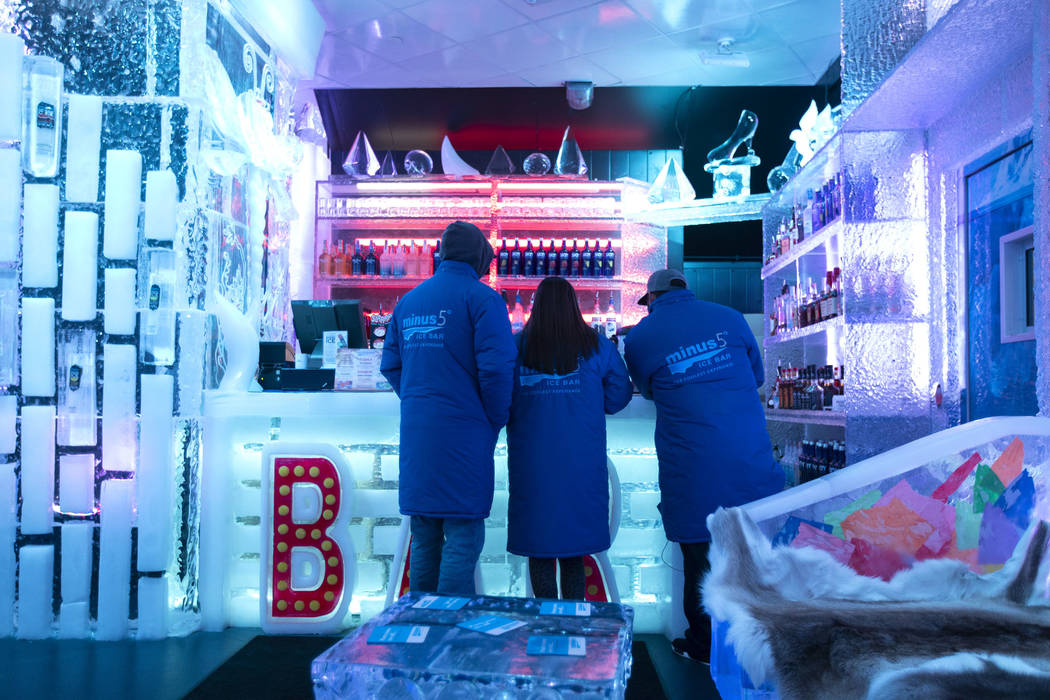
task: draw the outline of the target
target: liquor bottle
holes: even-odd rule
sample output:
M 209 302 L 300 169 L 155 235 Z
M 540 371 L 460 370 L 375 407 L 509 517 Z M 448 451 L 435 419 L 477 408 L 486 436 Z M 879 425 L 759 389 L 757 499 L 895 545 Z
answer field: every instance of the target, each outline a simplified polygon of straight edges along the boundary
M 405 271 L 405 275 L 409 277 L 418 277 L 420 274 L 420 249 L 417 242 L 413 240 L 408 247 L 407 257 Z
M 812 224 L 811 225 L 814 232 L 818 231 L 824 226 L 823 210 L 824 204 L 822 190 L 818 190 L 815 194 L 811 211 Z
M 608 240 L 606 246 L 603 256 L 603 272 L 602 276 L 610 278 L 615 277 L 616 259 L 616 254 L 613 249 L 611 240 Z
M 558 275 L 564 277 L 569 276 L 571 269 L 570 252 L 567 247 L 566 243 L 566 239 L 562 239 L 562 244 L 561 248 L 558 252 Z
M 318 276 L 321 278 L 329 277 L 331 256 L 329 255 L 328 241 L 325 241 L 322 252 L 318 258 Z
M 604 333 L 604 323 L 600 301 L 599 292 L 595 292 L 595 301 L 591 316 L 590 323 L 591 327 L 595 329 L 599 333 Z
M 505 276 L 508 274 L 509 262 L 509 252 L 506 246 L 506 240 L 504 239 L 498 252 L 497 261 L 497 274 L 501 276 Z
M 535 267 L 534 274 L 537 276 L 544 277 L 548 275 L 548 267 L 549 263 L 548 258 L 548 252 L 543 243 L 541 238 L 535 253 Z
M 36 177 L 51 178 L 57 174 L 61 145 L 63 64 L 52 58 L 40 56 L 26 56 L 25 60 L 25 86 L 23 152 L 23 170 Z
M 336 245 L 336 252 L 332 259 L 333 272 L 333 276 L 337 278 L 342 278 L 347 276 L 347 259 L 344 250 L 343 242 L 338 242 Z
M 515 297 L 515 301 L 511 316 L 511 327 L 513 333 L 518 333 L 523 329 L 524 323 L 524 310 L 520 296 L 520 291 L 517 291 Z
M 608 307 L 605 319 L 605 336 L 611 340 L 615 339 L 618 329 L 618 323 L 616 315 L 616 310 L 612 294 L 610 294 Z
M 525 320 L 527 323 L 531 315 L 531 314 L 535 298 L 535 293 L 532 293 L 527 307 L 525 310 Z
M 361 254 L 359 242 L 355 241 L 354 245 L 355 251 L 351 261 L 351 274 L 354 276 L 361 276 L 364 272 L 364 259 Z
M 519 241 L 515 240 L 510 255 L 509 274 L 512 276 L 522 276 L 522 250 L 519 246 Z
M 433 275 L 437 270 L 440 264 L 441 260 L 440 240 L 439 238 L 436 242 L 432 252 L 432 260 L 431 275 Z
M 581 262 L 581 252 L 578 246 L 578 240 L 574 239 L 572 248 L 570 252 L 570 275 L 574 277 L 580 277 L 582 273 Z
M 378 274 L 380 267 L 380 259 L 375 255 L 374 241 L 369 241 L 369 252 L 365 259 L 365 275 L 374 276 Z
M 584 239 L 584 247 L 581 253 L 580 272 L 581 276 L 586 277 L 593 277 L 593 265 L 594 259 L 593 252 L 590 247 L 590 243 L 589 239 Z
M 531 239 L 529 239 L 526 247 L 522 255 L 522 275 L 530 277 L 536 275 L 536 252 L 532 245 Z
M 814 221 L 813 216 L 814 198 L 813 189 L 808 189 L 806 195 L 807 198 L 802 218 L 802 235 L 800 235 L 800 241 L 813 235 L 814 231 L 813 227 Z
M 834 303 L 833 308 L 835 315 L 843 315 L 843 297 L 841 287 L 841 270 L 838 266 L 833 269 L 833 280 L 832 295 Z

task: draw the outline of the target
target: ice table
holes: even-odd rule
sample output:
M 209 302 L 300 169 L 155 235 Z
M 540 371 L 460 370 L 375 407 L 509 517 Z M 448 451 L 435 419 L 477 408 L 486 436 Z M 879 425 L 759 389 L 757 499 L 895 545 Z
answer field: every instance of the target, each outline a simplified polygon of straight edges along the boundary
M 409 593 L 315 659 L 311 671 L 316 698 L 441 698 L 477 698 L 496 700 L 554 700 L 558 698 L 623 698 L 631 667 L 633 609 L 613 603 L 591 603 L 590 616 L 540 615 L 542 601 L 526 598 L 474 597 L 459 611 L 413 608 L 424 595 Z M 538 635 L 580 636 L 586 639 L 585 656 L 527 655 L 528 638 Z M 424 640 L 419 643 L 374 644 L 367 642 L 377 626 L 410 625 L 429 627 Z M 456 626 L 460 623 L 491 614 L 525 624 L 497 636 Z

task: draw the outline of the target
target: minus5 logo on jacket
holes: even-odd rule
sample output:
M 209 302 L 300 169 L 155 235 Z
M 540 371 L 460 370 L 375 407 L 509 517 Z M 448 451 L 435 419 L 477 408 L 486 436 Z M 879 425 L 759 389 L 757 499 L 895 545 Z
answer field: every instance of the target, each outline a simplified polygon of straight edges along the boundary
M 447 322 L 447 317 L 451 314 L 451 310 L 441 310 L 433 314 L 412 314 L 401 319 L 400 324 L 402 336 L 407 339 L 417 335 L 421 335 L 428 334 L 443 329 Z
M 680 346 L 678 350 L 667 355 L 665 359 L 667 368 L 671 374 L 683 374 L 696 365 L 711 359 L 723 352 L 727 346 L 726 336 L 728 332 L 719 332 L 711 339 L 687 346 Z

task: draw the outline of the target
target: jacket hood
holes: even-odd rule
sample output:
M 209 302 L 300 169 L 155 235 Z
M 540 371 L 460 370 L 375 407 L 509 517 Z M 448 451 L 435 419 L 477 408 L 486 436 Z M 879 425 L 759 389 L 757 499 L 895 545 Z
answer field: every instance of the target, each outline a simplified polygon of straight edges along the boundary
M 461 261 L 468 264 L 481 276 L 487 274 L 490 264 L 494 257 L 494 252 L 483 232 L 473 224 L 461 221 L 455 221 L 448 226 L 442 234 L 441 243 L 441 260 Z

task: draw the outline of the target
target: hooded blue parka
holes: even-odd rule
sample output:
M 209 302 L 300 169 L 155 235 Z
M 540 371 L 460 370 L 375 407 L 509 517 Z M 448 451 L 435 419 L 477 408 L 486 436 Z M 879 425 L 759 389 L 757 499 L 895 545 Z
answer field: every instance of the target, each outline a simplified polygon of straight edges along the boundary
M 774 459 L 757 388 L 763 383 L 762 363 L 755 337 L 741 314 L 725 306 L 697 300 L 688 289 L 666 291 L 651 303 L 649 315 L 637 324 L 625 337 L 625 356 L 630 373 L 642 395 L 655 401 L 657 413 L 655 440 L 659 464 L 660 508 L 666 535 L 670 541 L 689 543 L 710 541 L 705 518 L 717 508 L 741 505 L 779 491 L 784 485 L 784 474 Z
M 600 337 L 597 352 L 579 360 L 578 370 L 564 375 L 544 374 L 516 364 L 514 394 L 507 430 L 509 482 L 508 551 L 520 555 L 544 558 L 567 557 L 596 553 L 609 549 L 609 503 L 605 415 L 621 411 L 631 400 L 632 389 L 624 362 L 612 342 Z
M 401 399 L 399 502 L 401 514 L 459 518 L 486 518 L 491 510 L 494 482 L 493 454 L 499 431 L 508 419 L 516 351 L 505 305 L 498 293 L 478 280 L 487 270 L 494 253 L 481 231 L 470 223 L 454 222 L 442 236 L 442 260 L 434 276 L 411 290 L 395 308 L 383 349 L 381 371 Z

